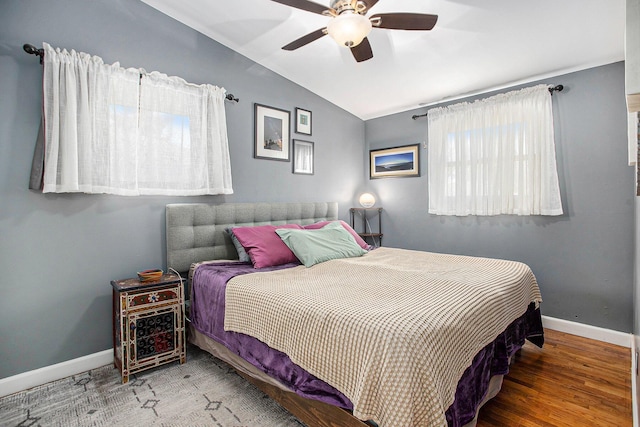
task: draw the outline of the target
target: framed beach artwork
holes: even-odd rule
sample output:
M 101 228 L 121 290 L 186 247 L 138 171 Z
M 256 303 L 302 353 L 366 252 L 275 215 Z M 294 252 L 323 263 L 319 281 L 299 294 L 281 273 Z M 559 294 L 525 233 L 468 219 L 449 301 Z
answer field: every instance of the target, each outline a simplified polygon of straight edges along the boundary
M 254 125 L 255 129 L 254 148 L 254 158 L 286 161 L 290 161 L 290 112 L 288 111 L 255 103 L 254 106 Z
M 420 177 L 419 152 L 420 144 L 409 145 L 384 149 L 370 150 L 370 179 L 392 177 Z

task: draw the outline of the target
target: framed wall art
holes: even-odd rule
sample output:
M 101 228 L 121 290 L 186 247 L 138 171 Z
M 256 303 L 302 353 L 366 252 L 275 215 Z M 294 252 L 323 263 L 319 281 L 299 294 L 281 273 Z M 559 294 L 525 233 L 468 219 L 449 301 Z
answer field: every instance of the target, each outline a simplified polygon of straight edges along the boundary
M 420 144 L 409 145 L 384 149 L 370 150 L 370 179 L 392 177 L 420 177 L 419 152 Z
M 255 127 L 254 158 L 288 161 L 290 160 L 290 112 L 288 111 L 255 103 L 254 106 Z
M 293 139 L 293 174 L 303 174 L 314 175 L 314 142 L 299 140 Z
M 300 134 L 311 135 L 312 133 L 312 113 L 311 111 L 295 107 L 297 108 L 295 109 L 296 115 L 296 119 L 295 132 Z

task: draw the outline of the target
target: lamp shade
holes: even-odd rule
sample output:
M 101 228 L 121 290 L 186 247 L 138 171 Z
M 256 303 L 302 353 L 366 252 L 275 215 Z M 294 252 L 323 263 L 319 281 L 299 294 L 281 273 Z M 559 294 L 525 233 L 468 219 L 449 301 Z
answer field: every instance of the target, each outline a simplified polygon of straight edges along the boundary
M 349 12 L 343 12 L 342 14 L 330 20 L 327 26 L 327 32 L 339 45 L 349 47 L 349 48 L 360 44 L 364 38 L 368 35 L 372 28 L 372 25 L 368 18 L 357 13 Z
M 370 208 L 374 206 L 376 200 L 374 196 L 370 193 L 363 193 L 359 198 L 359 202 L 362 207 L 366 208 Z

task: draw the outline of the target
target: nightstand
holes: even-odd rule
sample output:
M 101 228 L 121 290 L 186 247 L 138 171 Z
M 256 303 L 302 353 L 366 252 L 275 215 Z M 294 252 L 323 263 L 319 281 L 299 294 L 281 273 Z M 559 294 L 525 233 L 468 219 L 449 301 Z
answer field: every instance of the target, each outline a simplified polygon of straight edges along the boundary
M 381 224 L 382 224 L 381 219 L 383 208 L 350 208 L 350 218 L 351 226 L 363 239 L 369 243 L 369 239 L 374 246 L 382 246 L 382 238 L 383 236 Z M 374 217 L 377 213 L 378 219 L 377 230 L 372 230 L 369 219 Z M 356 214 L 362 217 L 362 232 L 358 231 L 355 218 Z
M 128 382 L 129 376 L 134 373 L 174 361 L 186 362 L 184 307 L 184 291 L 183 284 L 179 276 L 165 273 L 159 280 L 143 282 L 136 278 L 110 281 L 113 288 L 113 328 L 114 364 L 121 372 L 123 384 Z

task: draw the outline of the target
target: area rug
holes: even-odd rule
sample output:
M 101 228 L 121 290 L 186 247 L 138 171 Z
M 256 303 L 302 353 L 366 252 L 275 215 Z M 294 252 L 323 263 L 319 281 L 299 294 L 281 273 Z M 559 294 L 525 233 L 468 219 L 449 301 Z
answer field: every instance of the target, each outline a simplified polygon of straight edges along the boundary
M 128 384 L 122 384 L 119 372 L 112 364 L 14 394 L 0 399 L 0 425 L 5 426 L 178 426 L 253 427 L 260 426 L 305 427 L 302 423 L 259 390 L 242 378 L 228 365 L 196 347 L 188 345 L 187 362 L 181 365 L 176 362 L 131 375 Z

